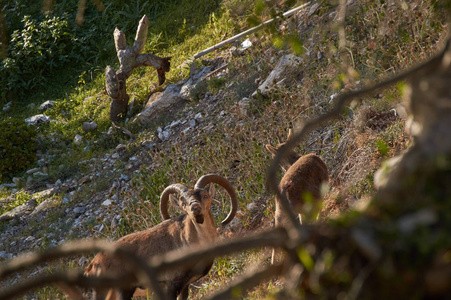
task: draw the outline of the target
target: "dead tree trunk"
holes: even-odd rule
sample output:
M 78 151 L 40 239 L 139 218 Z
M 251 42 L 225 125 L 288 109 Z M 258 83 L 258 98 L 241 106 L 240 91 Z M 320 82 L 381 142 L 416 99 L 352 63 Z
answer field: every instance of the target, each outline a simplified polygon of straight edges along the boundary
M 111 66 L 107 66 L 105 72 L 106 91 L 112 99 L 110 110 L 110 118 L 113 122 L 121 120 L 126 115 L 129 101 L 129 96 L 126 91 L 126 80 L 131 74 L 134 68 L 141 66 L 151 66 L 157 69 L 158 75 L 159 85 L 163 84 L 165 80 L 165 73 L 170 70 L 170 61 L 171 57 L 166 57 L 162 58 L 151 54 L 140 54 L 144 47 L 146 40 L 149 21 L 145 14 L 140 21 L 136 34 L 133 46 L 127 46 L 125 35 L 122 31 L 116 28 L 114 32 L 114 38 L 117 54 L 120 64 L 119 70 L 115 71 Z

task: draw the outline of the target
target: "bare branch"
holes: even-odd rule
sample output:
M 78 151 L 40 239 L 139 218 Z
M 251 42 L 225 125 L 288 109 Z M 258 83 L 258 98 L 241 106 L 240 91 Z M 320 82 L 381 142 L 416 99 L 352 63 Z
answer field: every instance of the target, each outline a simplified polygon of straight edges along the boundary
M 73 286 L 77 286 L 85 288 L 100 287 L 120 287 L 134 282 L 137 278 L 132 274 L 123 274 L 118 277 L 85 277 L 82 271 L 74 270 L 69 270 L 65 271 L 62 271 L 51 274 L 40 274 L 32 278 L 30 278 L 10 287 L 6 287 L 0 291 L 0 299 L 6 299 L 15 298 L 26 293 L 27 291 L 44 286 L 55 284 L 59 287 L 64 287 L 64 285 Z M 66 289 L 60 288 L 64 291 Z
M 40 254 L 34 253 L 20 256 L 5 264 L 0 267 L 0 279 L 14 272 L 18 272 L 41 263 L 60 258 L 89 253 L 96 251 L 101 251 L 108 255 L 116 256 L 130 263 L 137 271 L 134 275 L 136 276 L 136 279 L 144 285 L 149 287 L 155 292 L 159 299 L 165 299 L 165 295 L 157 281 L 155 269 L 146 262 L 138 257 L 133 253 L 127 250 L 118 247 L 111 243 L 103 241 L 75 241 L 46 251 Z
M 144 15 L 140 21 L 138 27 L 136 34 L 135 39 L 133 46 L 133 51 L 135 54 L 139 54 L 143 51 L 147 37 L 147 36 L 149 21 L 146 15 Z
M 114 122 L 112 122 L 113 126 L 121 131 L 132 139 L 136 138 L 135 137 L 135 135 L 130 132 L 130 131 L 123 127 L 119 125 L 118 125 Z
M 162 258 L 160 257 L 156 257 L 152 260 L 152 264 L 157 272 L 178 268 L 181 266 L 188 268 L 195 266 L 202 260 L 207 261 L 215 258 L 219 256 L 227 255 L 233 253 L 246 250 L 264 247 L 273 247 L 288 248 L 287 243 L 288 237 L 284 228 L 276 228 L 264 232 L 243 238 L 229 241 L 224 241 L 214 247 L 186 250 L 179 252 L 170 253 Z
M 124 33 L 116 27 L 114 31 L 114 38 L 116 50 L 118 52 L 121 50 L 125 50 L 127 45 L 126 44 L 126 38 Z

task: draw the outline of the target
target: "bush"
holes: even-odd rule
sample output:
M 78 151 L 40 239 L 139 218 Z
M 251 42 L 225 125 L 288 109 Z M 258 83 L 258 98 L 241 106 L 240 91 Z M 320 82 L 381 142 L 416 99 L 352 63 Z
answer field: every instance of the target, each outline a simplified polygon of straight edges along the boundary
M 12 34 L 8 50 L 9 54 L 9 58 L 3 60 L 0 65 L 0 75 L 1 97 L 5 99 L 9 92 L 17 96 L 22 96 L 34 88 L 43 86 L 47 83 L 45 79 L 51 71 L 67 66 L 68 63 L 75 63 L 80 61 L 81 43 L 76 37 L 75 32 L 73 28 L 66 19 L 66 15 L 55 17 L 45 16 L 43 20 L 39 21 L 27 15 L 22 20 L 23 29 L 15 30 Z
M 28 127 L 22 119 L 11 119 L 0 121 L 0 181 L 2 181 L 6 178 L 11 178 L 14 173 L 23 170 L 35 160 L 37 147 L 36 136 L 36 132 L 32 127 Z

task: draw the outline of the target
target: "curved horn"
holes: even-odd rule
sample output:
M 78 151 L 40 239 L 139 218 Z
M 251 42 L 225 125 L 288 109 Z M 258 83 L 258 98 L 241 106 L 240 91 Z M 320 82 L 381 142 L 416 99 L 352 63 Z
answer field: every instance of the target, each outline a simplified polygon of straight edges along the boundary
M 188 188 L 181 184 L 173 184 L 167 187 L 166 187 L 160 197 L 160 213 L 162 217 L 163 220 L 171 219 L 170 218 L 168 211 L 168 206 L 169 196 L 174 193 L 179 193 L 177 194 L 183 195 L 188 189 Z
M 237 196 L 235 190 L 230 182 L 225 178 L 215 174 L 209 174 L 203 176 L 199 179 L 195 185 L 195 189 L 199 188 L 203 189 L 206 185 L 210 183 L 214 183 L 219 185 L 223 187 L 227 191 L 230 196 L 231 209 L 228 215 L 220 224 L 224 225 L 228 224 L 234 217 L 237 211 L 238 207 L 238 203 Z

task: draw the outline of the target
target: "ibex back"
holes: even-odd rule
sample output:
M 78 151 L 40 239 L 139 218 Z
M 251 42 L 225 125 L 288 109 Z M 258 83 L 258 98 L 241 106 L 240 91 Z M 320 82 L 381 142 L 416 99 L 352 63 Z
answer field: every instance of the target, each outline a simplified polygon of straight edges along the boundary
M 305 213 L 303 208 L 305 203 L 309 201 L 313 205 L 321 199 L 322 184 L 327 184 L 329 179 L 327 167 L 321 158 L 312 153 L 302 156 L 291 149 L 281 161 L 280 165 L 285 172 L 280 182 L 279 186 L 280 192 L 286 196 L 293 211 L 298 214 L 301 222 Z M 280 200 L 276 197 L 275 202 L 276 206 L 275 215 L 275 227 L 285 226 L 287 219 L 280 204 Z M 270 151 L 274 158 L 278 150 L 285 146 L 286 142 L 283 142 L 275 147 L 271 145 L 266 145 L 267 150 Z M 293 136 L 290 129 L 287 141 Z M 273 263 L 275 258 L 273 252 Z

